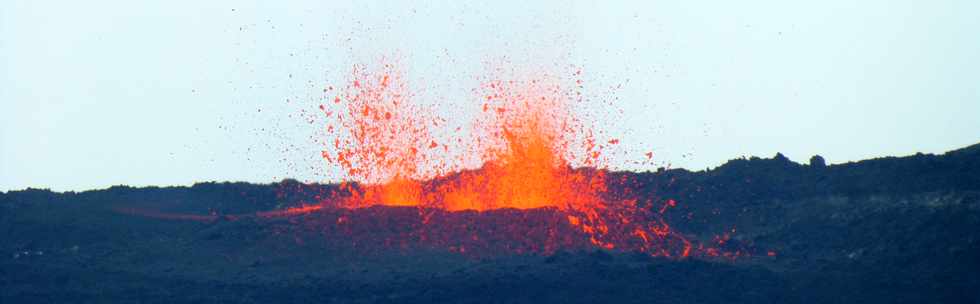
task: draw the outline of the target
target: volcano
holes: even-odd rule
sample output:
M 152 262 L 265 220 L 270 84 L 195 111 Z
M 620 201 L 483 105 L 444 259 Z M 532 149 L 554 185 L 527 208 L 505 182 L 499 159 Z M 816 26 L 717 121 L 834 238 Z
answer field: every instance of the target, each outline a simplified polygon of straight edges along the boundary
M 291 202 L 292 207 L 276 210 L 231 214 L 214 210 L 209 213 L 181 213 L 154 208 L 117 206 L 112 209 L 120 214 L 176 221 L 192 221 L 204 223 L 247 221 L 263 225 L 286 235 L 299 235 L 367 252 L 432 250 L 451 252 L 475 258 L 523 254 L 547 255 L 563 251 L 587 251 L 593 249 L 605 249 L 672 258 L 704 257 L 731 258 L 756 254 L 773 254 L 746 246 L 725 246 L 731 234 L 715 235 L 702 242 L 688 235 L 674 231 L 664 218 L 667 210 L 677 204 L 667 199 L 664 206 L 624 206 L 618 210 L 598 210 L 605 213 L 581 214 L 553 207 L 519 208 L 499 208 L 484 210 L 452 210 L 411 206 L 391 206 L 377 205 L 355 208 L 331 206 L 325 203 L 309 204 L 310 199 L 322 200 L 320 192 L 336 195 L 338 190 L 356 188 L 350 185 L 320 187 L 285 181 L 277 189 L 283 197 L 284 186 L 288 191 L 285 200 Z M 430 188 L 446 181 L 424 183 Z M 641 208 L 649 212 L 629 214 Z
M 306 184 L 291 180 L 273 184 L 201 183 L 188 187 L 113 187 L 102 190 L 60 193 L 36 189 L 0 193 L 0 251 L 0 300 L 5 303 L 62 302 L 294 302 L 399 303 L 444 302 L 466 303 L 597 302 L 689 303 L 696 302 L 763 303 L 858 302 L 873 303 L 976 302 L 978 289 L 980 204 L 980 146 L 973 146 L 939 155 L 921 154 L 826 166 L 818 157 L 808 164 L 799 164 L 782 157 L 737 159 L 710 170 L 691 172 L 680 168 L 650 172 L 604 172 L 606 181 L 630 180 L 629 194 L 658 204 L 639 205 L 647 222 L 668 224 L 672 232 L 694 244 L 740 255 L 676 254 L 684 246 L 668 238 L 657 246 L 643 247 L 635 235 L 610 232 L 602 241 L 617 245 L 610 249 L 591 242 L 592 235 L 570 221 L 564 211 L 555 207 L 471 209 L 456 210 L 378 204 L 356 207 L 331 205 L 359 190 L 360 184 Z M 609 182 L 607 203 L 613 204 L 622 189 Z M 424 187 L 437 187 L 452 176 L 418 182 Z M 671 255 L 642 249 L 663 248 Z
M 595 126 L 599 120 L 581 110 L 597 106 L 583 95 L 580 69 L 563 76 L 540 72 L 489 76 L 475 91 L 478 115 L 452 129 L 450 120 L 436 115 L 434 109 L 418 102 L 398 65 L 384 60 L 376 70 L 354 65 L 349 82 L 336 88 L 327 85 L 319 108 L 324 126 L 322 159 L 344 176 L 336 188 L 311 189 L 317 193 L 298 207 L 253 215 L 262 218 L 306 214 L 310 228 L 336 239 L 342 233 L 355 233 L 354 242 L 381 239 L 385 245 L 401 247 L 435 246 L 474 256 L 491 255 L 501 252 L 550 254 L 560 250 L 591 248 L 638 252 L 649 255 L 676 258 L 703 256 L 736 258 L 751 253 L 747 248 L 726 246 L 733 226 L 705 241 L 675 231 L 664 217 L 678 202 L 640 189 L 630 174 L 609 175 L 608 156 L 620 140 L 606 136 Z M 130 209 L 132 214 L 144 214 L 167 218 L 192 218 L 196 215 L 163 214 Z M 283 195 L 312 191 L 301 186 L 280 188 Z M 415 212 L 380 209 L 375 206 L 412 207 Z M 391 223 L 392 228 L 377 222 Z
M 616 157 L 653 160 L 652 152 L 619 150 L 620 139 L 603 132 L 597 125 L 616 118 L 586 113 L 581 109 L 615 109 L 615 105 L 583 96 L 580 70 L 557 75 L 537 73 L 487 77 L 474 92 L 476 115 L 457 122 L 435 114 L 440 112 L 418 101 L 396 65 L 385 63 L 376 69 L 354 66 L 348 83 L 325 87 L 308 122 L 323 131 L 315 139 L 327 172 L 337 173 L 340 181 L 328 184 L 304 183 L 289 179 L 273 184 L 199 183 L 189 187 L 116 187 L 77 193 L 32 189 L 0 193 L 0 254 L 0 303 L 59 302 L 177 302 L 499 303 L 578 302 L 696 303 L 925 302 L 975 303 L 978 299 L 980 259 L 980 147 L 973 146 L 943 154 L 884 158 L 834 165 L 815 155 L 808 164 L 794 163 L 780 153 L 771 158 L 743 158 L 700 172 L 665 168 L 641 172 L 614 170 L 610 160 Z

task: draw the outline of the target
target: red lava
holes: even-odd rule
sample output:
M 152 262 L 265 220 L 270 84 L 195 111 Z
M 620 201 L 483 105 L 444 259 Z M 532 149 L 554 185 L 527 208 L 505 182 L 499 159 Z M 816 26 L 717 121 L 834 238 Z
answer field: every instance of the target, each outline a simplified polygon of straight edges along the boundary
M 410 225 L 416 232 L 401 237 L 421 242 L 440 229 L 465 229 L 475 227 L 471 216 L 452 215 L 478 213 L 497 214 L 502 210 L 525 212 L 548 209 L 558 214 L 560 221 L 535 222 L 549 217 L 506 217 L 511 223 L 483 219 L 478 226 L 519 242 L 531 241 L 541 243 L 518 251 L 552 252 L 575 243 L 567 239 L 580 239 L 597 248 L 642 252 L 655 256 L 671 257 L 710 256 L 736 257 L 747 254 L 741 250 L 726 251 L 719 248 L 729 239 L 727 234 L 705 244 L 674 230 L 664 217 L 678 203 L 673 200 L 657 201 L 632 194 L 635 181 L 608 178 L 606 151 L 620 143 L 618 138 L 598 138 L 594 123 L 578 114 L 574 106 L 610 106 L 588 104 L 582 93 L 581 71 L 570 72 L 570 86 L 560 77 L 543 73 L 510 77 L 490 77 L 475 90 L 479 113 L 463 132 L 459 127 L 449 132 L 446 120 L 416 100 L 404 74 L 395 63 L 383 62 L 377 70 L 355 65 L 347 85 L 327 88 L 325 103 L 317 105 L 326 121 L 324 128 L 330 140 L 321 155 L 328 164 L 340 168 L 345 176 L 337 191 L 327 194 L 319 201 L 291 209 L 262 212 L 250 216 L 261 218 L 356 212 L 376 206 L 411 207 L 417 209 L 418 225 Z M 129 210 L 121 212 L 165 219 L 210 221 L 217 217 L 185 215 Z M 318 225 L 358 225 L 347 216 L 337 216 L 336 220 L 317 221 Z M 528 230 L 513 227 L 543 227 L 542 237 L 530 238 Z M 473 235 L 444 231 L 440 234 L 479 239 L 479 233 Z M 611 185 L 623 190 L 610 194 Z M 439 220 L 464 222 L 435 224 Z M 388 216 L 383 212 L 373 211 L 374 216 Z M 466 250 L 454 245 L 451 250 L 461 252 Z M 653 158 L 652 152 L 646 152 L 645 159 Z M 469 253 L 480 246 L 471 244 Z M 466 168 L 475 162 L 480 168 Z M 436 134 L 452 134 L 448 138 Z M 512 227 L 501 230 L 497 226 Z

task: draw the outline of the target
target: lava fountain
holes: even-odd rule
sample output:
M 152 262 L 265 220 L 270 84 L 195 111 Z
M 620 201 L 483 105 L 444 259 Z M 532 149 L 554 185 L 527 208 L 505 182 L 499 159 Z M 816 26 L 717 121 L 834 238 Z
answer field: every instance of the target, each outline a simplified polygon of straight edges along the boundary
M 447 250 L 473 256 L 532 253 L 549 254 L 561 250 L 605 249 L 637 252 L 671 258 L 702 257 L 735 258 L 751 254 L 743 245 L 732 245 L 728 232 L 703 241 L 674 230 L 665 218 L 677 204 L 676 200 L 655 198 L 634 175 L 609 173 L 607 153 L 620 142 L 593 127 L 596 120 L 575 111 L 575 107 L 609 107 L 613 104 L 593 104 L 582 96 L 581 70 L 567 74 L 575 80 L 570 86 L 554 75 L 539 72 L 531 77 L 496 77 L 485 79 L 474 92 L 478 114 L 465 126 L 453 126 L 430 107 L 417 102 L 408 83 L 396 64 L 386 63 L 376 70 L 355 65 L 349 81 L 344 86 L 324 88 L 324 101 L 318 105 L 326 122 L 323 160 L 345 177 L 339 185 L 323 187 L 282 182 L 277 198 L 289 202 L 294 193 L 302 197 L 315 188 L 312 202 L 301 200 L 298 207 L 247 214 L 183 214 L 127 207 L 112 208 L 118 213 L 162 219 L 210 222 L 251 218 L 258 220 L 287 217 L 290 221 L 268 220 L 275 234 L 315 232 L 337 247 L 346 242 L 355 249 Z
M 345 176 L 339 190 L 317 204 L 323 208 L 361 209 L 373 206 L 409 206 L 417 208 L 423 227 L 430 224 L 433 214 L 450 214 L 455 212 L 546 209 L 560 214 L 562 224 L 586 239 L 590 245 L 601 248 L 640 251 L 656 256 L 683 257 L 694 255 L 737 255 L 742 253 L 724 253 L 693 241 L 670 228 L 662 215 L 677 204 L 674 200 L 655 201 L 622 193 L 610 193 L 609 186 L 618 183 L 618 188 L 629 187 L 629 181 L 612 180 L 607 177 L 605 150 L 619 143 L 615 138 L 598 139 L 591 122 L 579 118 L 572 106 L 583 104 L 580 79 L 569 87 L 563 86 L 561 78 L 541 73 L 534 77 L 490 78 L 474 91 L 481 109 L 466 131 L 458 127 L 447 133 L 447 120 L 434 115 L 435 111 L 416 102 L 404 75 L 395 64 L 387 63 L 375 71 L 355 65 L 350 82 L 336 89 L 327 87 L 328 101 L 319 106 L 327 120 L 325 131 L 332 140 L 321 154 L 327 163 L 340 168 Z M 546 252 L 563 248 L 553 226 L 541 248 L 530 250 Z M 570 75 L 578 79 L 582 72 L 576 71 Z M 446 133 L 452 134 L 448 139 L 437 137 Z

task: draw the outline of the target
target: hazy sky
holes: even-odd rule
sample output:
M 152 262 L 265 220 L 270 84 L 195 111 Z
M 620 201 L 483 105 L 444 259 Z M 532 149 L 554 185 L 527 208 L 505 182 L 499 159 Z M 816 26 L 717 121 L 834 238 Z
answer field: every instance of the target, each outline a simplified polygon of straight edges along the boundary
M 699 170 L 738 156 L 773 156 L 777 151 L 800 163 L 817 153 L 836 163 L 881 156 L 940 152 L 980 142 L 980 21 L 977 1 L 677 1 L 597 2 L 481 1 L 342 3 L 335 1 L 291 2 L 288 8 L 271 1 L 6 1 L 0 14 L 0 190 L 42 187 L 58 190 L 80 190 L 119 185 L 171 185 L 213 180 L 268 182 L 288 177 L 320 181 L 337 177 L 325 170 L 314 139 L 318 125 L 302 121 L 300 111 L 311 111 L 324 86 L 342 84 L 353 64 L 376 62 L 380 56 L 398 56 L 423 97 L 438 102 L 466 102 L 489 60 L 504 58 L 515 65 L 581 66 L 591 95 L 616 99 L 626 115 L 608 126 L 628 149 L 655 151 L 658 163 Z M 615 93 L 603 88 L 620 85 Z

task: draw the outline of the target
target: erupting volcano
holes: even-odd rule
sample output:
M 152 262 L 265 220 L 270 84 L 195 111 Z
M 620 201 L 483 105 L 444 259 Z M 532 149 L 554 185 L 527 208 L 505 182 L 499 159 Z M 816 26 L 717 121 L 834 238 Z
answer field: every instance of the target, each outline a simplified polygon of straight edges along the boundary
M 594 127 L 594 121 L 576 111 L 576 106 L 611 106 L 610 104 L 588 105 L 591 101 L 583 96 L 580 69 L 567 74 L 571 80 L 545 73 L 488 78 L 474 91 L 479 113 L 465 124 L 453 127 L 446 118 L 436 116 L 433 108 L 418 102 L 397 64 L 385 63 L 377 70 L 355 65 L 348 83 L 335 89 L 332 85 L 324 89 L 324 102 L 319 107 L 326 120 L 325 129 L 328 139 L 322 156 L 330 166 L 340 168 L 345 178 L 338 189 L 305 206 L 267 215 L 292 215 L 316 212 L 334 214 L 328 222 L 338 225 L 369 225 L 351 220 L 351 214 L 377 206 L 415 207 L 418 222 L 402 235 L 385 237 L 385 244 L 419 241 L 446 244 L 454 251 L 466 252 L 466 247 L 487 247 L 478 243 L 487 239 L 486 230 L 501 231 L 509 241 L 529 244 L 514 251 L 549 253 L 558 250 L 593 247 L 644 252 L 651 255 L 668 257 L 709 256 L 733 257 L 746 254 L 743 250 L 721 251 L 713 246 L 725 243 L 728 237 L 717 237 L 713 245 L 705 245 L 674 231 L 662 216 L 678 203 L 672 199 L 656 199 L 638 194 L 636 183 L 626 178 L 609 178 L 606 152 L 620 142 L 615 138 L 603 138 Z M 393 216 L 399 212 L 371 212 L 376 216 Z M 394 229 L 390 227 L 359 228 L 363 231 Z M 497 214 L 505 219 L 491 219 Z

